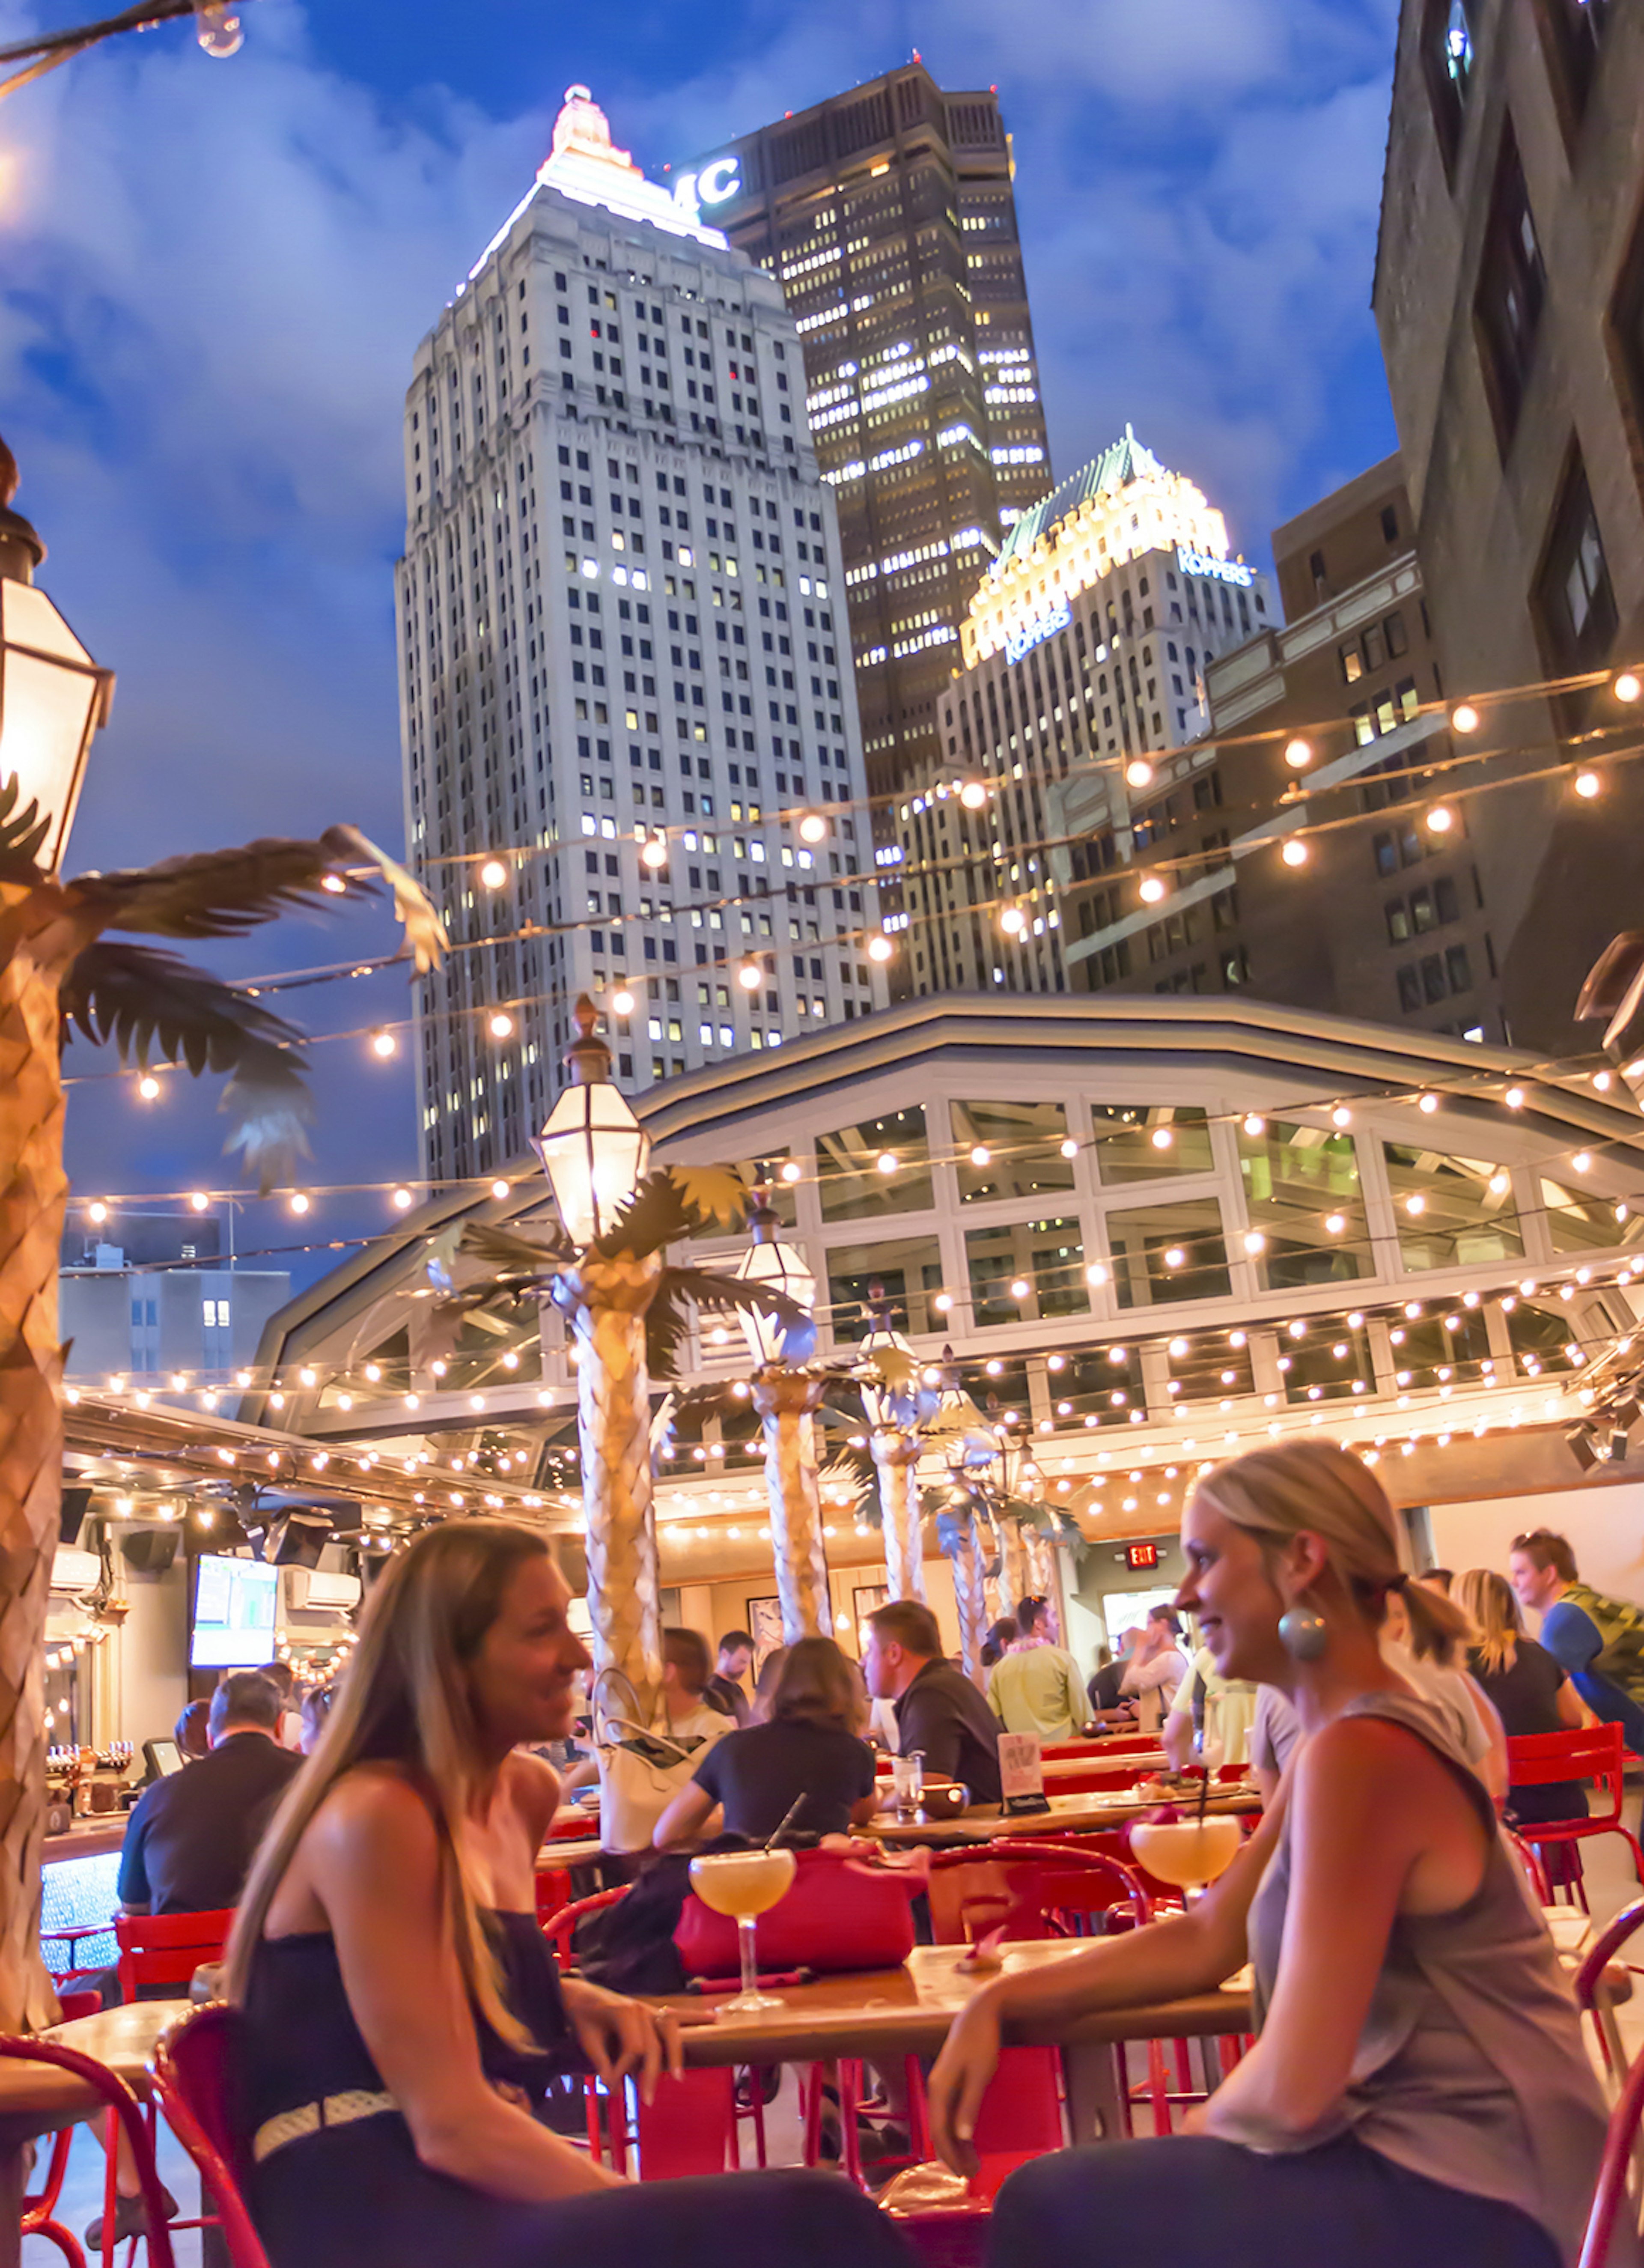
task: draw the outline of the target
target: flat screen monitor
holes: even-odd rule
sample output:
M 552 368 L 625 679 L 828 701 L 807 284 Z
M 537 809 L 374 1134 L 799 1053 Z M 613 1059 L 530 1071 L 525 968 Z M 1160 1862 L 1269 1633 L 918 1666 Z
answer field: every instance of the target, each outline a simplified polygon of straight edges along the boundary
M 278 1568 L 249 1558 L 204 1555 L 197 1560 L 190 1657 L 191 1666 L 201 1668 L 259 1668 L 272 1660 L 276 1648 L 276 1621 L 279 1578 Z
M 175 1741 L 166 1738 L 146 1741 L 144 1744 L 144 1752 L 150 1780 L 156 1779 L 180 1772 L 184 1767 L 184 1760 Z

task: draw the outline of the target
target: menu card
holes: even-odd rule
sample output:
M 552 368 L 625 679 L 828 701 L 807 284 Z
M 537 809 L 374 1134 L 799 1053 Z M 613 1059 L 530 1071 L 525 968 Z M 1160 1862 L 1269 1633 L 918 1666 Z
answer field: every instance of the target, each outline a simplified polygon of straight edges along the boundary
M 1043 1792 L 1043 1772 L 1041 1742 L 1037 1734 L 1004 1733 L 999 1737 L 998 1749 L 1004 1812 L 1014 1815 L 1047 1812 L 1051 1808 Z

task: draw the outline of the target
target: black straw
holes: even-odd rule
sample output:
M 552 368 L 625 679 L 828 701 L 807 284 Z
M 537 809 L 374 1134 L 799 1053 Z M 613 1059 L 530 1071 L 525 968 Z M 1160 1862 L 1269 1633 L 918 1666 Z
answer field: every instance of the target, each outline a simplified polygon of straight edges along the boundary
M 782 1837 L 792 1824 L 806 1803 L 808 1792 L 804 1792 L 797 1798 L 763 1846 L 764 1850 L 769 1851 L 776 1847 Z

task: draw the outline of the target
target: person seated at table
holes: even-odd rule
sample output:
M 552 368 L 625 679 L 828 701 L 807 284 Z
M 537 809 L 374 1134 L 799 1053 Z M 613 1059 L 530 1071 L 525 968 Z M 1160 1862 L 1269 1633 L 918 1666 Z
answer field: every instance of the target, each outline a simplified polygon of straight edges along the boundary
M 1175 2253 L 1227 2268 L 1555 2268 L 1575 2258 L 1605 2139 L 1605 2113 L 1568 1986 L 1485 1791 L 1441 1717 L 1382 1656 L 1378 1636 L 1388 1596 L 1403 1594 L 1413 1630 L 1455 1638 L 1465 1628 L 1459 1609 L 1403 1573 L 1395 1515 L 1374 1473 L 1335 1443 L 1310 1439 L 1254 1452 L 1204 1476 L 1184 1513 L 1182 1609 L 1193 1613 L 1223 1675 L 1279 1687 L 1306 1729 L 1273 1808 L 1209 1894 L 1183 1914 L 984 1986 L 956 2019 L 929 2082 L 932 2136 L 948 2165 L 969 2170 L 977 2110 L 1007 2027 L 1032 2017 L 1146 2007 L 1216 1989 L 1250 1960 L 1260 2029 L 1256 2044 L 1173 2137 L 1077 2148 L 1043 2157 L 1009 2177 L 994 2204 L 991 2268 L 1127 2267 L 1156 2250 L 1162 2208 Z
M 1589 1715 L 1564 1668 L 1543 1647 L 1525 1635 L 1519 1603 L 1509 1583 L 1493 1569 L 1468 1569 L 1456 1579 L 1452 1594 L 1471 1624 L 1474 1639 L 1466 1654 L 1469 1671 L 1497 1712 L 1508 1738 L 1580 1730 Z M 1584 1785 L 1579 1781 L 1515 1786 L 1508 1782 L 1506 1793 L 1507 1815 L 1513 1825 L 1561 1821 L 1586 1815 L 1588 1806 Z
M 210 1701 L 197 1698 L 187 1704 L 176 1721 L 173 1731 L 175 1743 L 185 1763 L 196 1761 L 210 1753 L 210 1742 L 209 1728 Z
M 1003 1799 L 998 1754 L 999 1724 L 975 1684 L 945 1659 L 937 1620 L 927 1606 L 915 1601 L 892 1601 L 871 1612 L 862 1667 L 869 1694 L 895 1703 L 900 1755 L 923 1752 L 925 1778 L 957 1780 L 968 1789 L 972 1804 L 999 1804 Z
M 1509 1550 L 1508 1575 L 1522 1607 L 1540 1615 L 1539 1642 L 1567 1672 L 1580 1696 L 1600 1721 L 1621 1724 L 1627 1750 L 1644 1756 L 1644 1608 L 1602 1593 L 1580 1580 L 1573 1550 L 1564 1535 L 1544 1528 L 1516 1535 Z
M 1016 1618 L 1020 1633 L 990 1672 L 987 1686 L 987 1702 L 1006 1732 L 1036 1734 L 1043 1743 L 1067 1742 L 1081 1731 L 1086 1719 L 1086 1696 L 1073 1656 L 1053 1641 L 1045 1625 L 1049 1616 L 1045 1602 L 1029 1597 L 1022 1601 Z
M 979 1653 L 980 1666 L 985 1670 L 990 1670 L 1005 1656 L 1010 1646 L 1021 1635 L 1019 1622 L 1014 1616 L 1004 1616 L 997 1619 L 988 1629 Z
M 278 1659 L 262 1666 L 259 1673 L 273 1684 L 281 1700 L 281 1713 L 276 1737 L 281 1747 L 295 1753 L 300 1753 L 302 1723 L 294 1669 L 289 1660 Z
M 231 1908 L 239 1898 L 258 1843 L 276 1804 L 302 1767 L 303 1759 L 276 1743 L 282 1704 L 276 1688 L 261 1671 L 240 1671 L 221 1679 L 208 1707 L 210 1752 L 183 1771 L 158 1779 L 144 1792 L 128 1818 L 116 1889 L 122 1912 L 132 1915 L 199 1912 Z
M 698 1631 L 682 1626 L 665 1626 L 660 1633 L 663 1666 L 662 1695 L 667 1732 L 676 1739 L 717 1740 L 733 1729 L 733 1718 L 707 1697 L 712 1663 L 707 1642 Z
M 727 1710 L 740 1728 L 752 1722 L 752 1709 L 744 1683 L 754 1657 L 754 1641 L 748 1632 L 738 1630 L 724 1633 L 719 1639 L 715 1671 L 707 1686 L 707 1697 Z
M 1200 1646 L 1193 1659 L 1188 1676 L 1178 1688 L 1162 1729 L 1162 1743 L 1172 1767 L 1179 1772 L 1191 1765 L 1246 1765 L 1249 1759 L 1249 1742 L 1259 1689 L 1250 1682 L 1223 1678 L 1208 1646 Z
M 300 1708 L 301 1727 L 301 1750 L 304 1756 L 312 1754 L 317 1746 L 328 1717 L 335 1692 L 334 1684 L 312 1686 L 304 1695 Z
M 1132 1725 L 1143 1733 L 1158 1733 L 1189 1668 L 1178 1647 L 1179 1624 L 1170 1607 L 1160 1604 L 1151 1609 L 1132 1646 L 1119 1680 L 1120 1705 L 1117 1711 L 1099 1712 L 1096 1721 L 1110 1729 Z
M 1121 1709 L 1121 1681 L 1129 1664 L 1130 1656 L 1140 1635 L 1140 1625 L 1132 1625 L 1120 1634 L 1117 1656 L 1105 1646 L 1099 1648 L 1094 1673 L 1086 1686 L 1091 1720 L 1098 1723 Z
M 704 1756 L 690 1783 L 673 1799 L 654 1829 L 654 1846 L 665 1850 L 719 1831 L 765 1842 L 801 1798 L 804 1806 L 789 1823 L 794 1831 L 808 1836 L 843 1834 L 853 1824 L 866 1825 L 876 1808 L 874 1755 L 864 1736 L 868 1708 L 860 1672 L 833 1639 L 813 1635 L 787 1649 L 770 1700 L 769 1720 L 729 1732 Z M 724 1814 L 719 1829 L 710 1825 L 716 1807 Z
M 476 1519 L 426 1529 L 379 1577 L 326 1734 L 260 1851 L 230 1945 L 227 1992 L 240 2010 L 232 2073 L 247 2131 L 248 2205 L 274 2268 L 535 2268 L 585 2259 L 605 2268 L 710 2268 L 727 2255 L 781 2268 L 908 2268 L 900 2242 L 874 2207 L 845 2183 L 821 2172 L 770 2172 L 634 2186 L 562 2139 L 531 2114 L 552 2073 L 591 2066 L 617 2091 L 632 2073 L 645 2100 L 681 2062 L 680 2018 L 559 1975 L 534 1917 L 534 1862 L 558 1799 L 553 1771 L 520 1748 L 563 1736 L 571 1715 L 573 1679 L 590 1661 L 568 1618 L 569 1594 L 541 1531 Z

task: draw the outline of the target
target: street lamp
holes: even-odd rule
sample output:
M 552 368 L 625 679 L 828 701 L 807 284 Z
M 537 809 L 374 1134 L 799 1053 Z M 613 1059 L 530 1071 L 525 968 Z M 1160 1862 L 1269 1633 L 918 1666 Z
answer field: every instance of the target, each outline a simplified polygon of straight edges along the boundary
M 622 1202 L 632 1194 L 649 1159 L 650 1143 L 623 1098 L 609 1083 L 610 1051 L 593 1034 L 597 1011 L 584 995 L 572 1010 L 577 1035 L 564 1058 L 575 1082 L 558 1101 L 534 1145 L 550 1181 L 564 1226 L 580 1251 L 575 1265 L 556 1278 L 554 1298 L 569 1318 L 577 1346 L 578 1416 L 586 1526 L 588 1598 L 596 1671 L 616 1671 L 631 1685 L 641 1713 L 648 1719 L 661 1691 L 660 1581 L 652 1487 L 650 1388 L 645 1348 L 645 1314 L 662 1281 L 661 1253 L 602 1257 L 591 1248 L 612 1226 Z
M 827 1381 L 791 1366 L 793 1357 L 810 1351 L 795 1344 L 800 1334 L 770 1312 L 743 1308 L 739 1314 L 755 1364 L 751 1401 L 763 1425 L 775 1571 L 785 1644 L 829 1632 L 832 1622 L 813 1422 Z M 749 1218 L 751 1243 L 733 1270 L 743 1282 L 771 1288 L 810 1310 L 817 1286 L 800 1253 L 780 1241 L 778 1221 L 766 1189 L 759 1189 Z
M 114 674 L 96 664 L 32 576 L 46 556 L 46 546 L 28 521 L 11 509 L 18 479 L 15 460 L 0 442 L 0 789 L 15 778 L 20 811 L 34 804 L 46 829 L 33 858 L 41 868 L 55 873 L 61 863 L 79 795 L 92 733 L 107 721 Z

